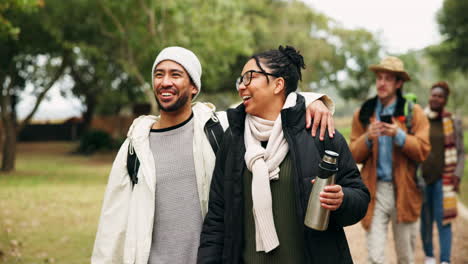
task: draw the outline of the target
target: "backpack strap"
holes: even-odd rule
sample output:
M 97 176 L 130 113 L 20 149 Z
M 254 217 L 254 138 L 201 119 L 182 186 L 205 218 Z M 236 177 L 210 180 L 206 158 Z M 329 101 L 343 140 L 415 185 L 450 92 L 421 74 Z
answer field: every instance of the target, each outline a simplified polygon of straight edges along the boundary
M 411 100 L 407 99 L 404 106 L 405 124 L 407 128 L 408 134 L 414 134 L 414 132 L 412 129 L 413 123 L 412 125 L 414 102 Z M 426 187 L 425 181 L 422 175 L 421 166 L 421 164 L 415 161 L 412 161 L 415 167 L 415 171 L 414 180 L 419 190 L 421 191 L 423 199 L 425 199 L 425 194 L 424 196 L 425 189 L 425 185 Z
M 132 189 L 134 185 L 138 183 L 138 178 L 137 176 L 140 164 L 139 160 L 135 152 L 132 144 L 131 141 L 129 143 L 127 157 L 127 171 L 129 175 L 132 185 Z
M 404 105 L 405 123 L 407 128 L 408 134 L 413 134 L 412 127 L 413 113 L 414 103 L 410 100 L 406 100 L 405 107 Z
M 220 145 L 221 144 L 224 132 L 223 128 L 215 112 L 213 112 L 213 113 L 210 119 L 209 119 L 205 125 L 204 130 L 207 137 L 214 152 L 216 156 L 216 154 L 219 149 Z

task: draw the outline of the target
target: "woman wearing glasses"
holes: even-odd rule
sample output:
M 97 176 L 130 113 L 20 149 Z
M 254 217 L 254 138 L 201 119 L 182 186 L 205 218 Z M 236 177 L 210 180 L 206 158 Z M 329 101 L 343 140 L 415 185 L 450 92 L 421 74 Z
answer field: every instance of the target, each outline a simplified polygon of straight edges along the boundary
M 350 254 L 343 227 L 357 222 L 365 215 L 370 197 L 344 139 L 338 132 L 332 140 L 328 136 L 323 143 L 317 138 L 312 137 L 305 127 L 304 97 L 295 93 L 304 67 L 303 57 L 292 47 L 281 47 L 277 50 L 267 51 L 253 55 L 244 66 L 238 85 L 238 93 L 244 102 L 235 109 L 231 109 L 227 112 L 230 128 L 226 133 L 218 154 L 210 192 L 209 210 L 204 222 L 198 255 L 198 263 L 353 263 Z M 336 184 L 327 186 L 320 196 L 321 207 L 331 210 L 329 225 L 327 231 L 316 231 L 304 226 L 304 217 L 312 185 L 311 181 L 318 172 L 318 166 L 325 148 L 334 150 L 339 156 Z

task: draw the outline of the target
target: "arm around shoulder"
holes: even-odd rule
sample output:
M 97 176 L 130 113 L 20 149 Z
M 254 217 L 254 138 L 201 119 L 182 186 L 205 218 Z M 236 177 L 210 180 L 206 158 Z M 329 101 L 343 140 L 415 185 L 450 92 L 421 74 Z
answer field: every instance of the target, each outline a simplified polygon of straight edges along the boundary
M 329 110 L 332 114 L 335 112 L 335 105 L 333 101 L 328 95 L 319 93 L 309 92 L 300 92 L 299 94 L 305 97 L 305 105 L 306 107 L 311 103 L 317 100 L 321 100 L 324 104 Z

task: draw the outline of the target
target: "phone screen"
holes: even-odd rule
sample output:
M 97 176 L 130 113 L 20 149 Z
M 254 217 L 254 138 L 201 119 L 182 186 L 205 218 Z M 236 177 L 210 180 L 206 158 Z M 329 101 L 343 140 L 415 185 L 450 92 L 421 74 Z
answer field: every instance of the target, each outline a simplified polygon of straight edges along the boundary
M 388 123 L 392 123 L 392 116 L 390 115 L 380 115 L 380 120 L 383 122 Z

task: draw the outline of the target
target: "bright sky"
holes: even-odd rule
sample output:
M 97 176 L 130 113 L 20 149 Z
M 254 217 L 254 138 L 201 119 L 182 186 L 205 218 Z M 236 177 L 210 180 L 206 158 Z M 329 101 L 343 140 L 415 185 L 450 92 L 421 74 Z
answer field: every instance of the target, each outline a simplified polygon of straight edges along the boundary
M 390 1 L 374 0 L 301 0 L 339 22 L 346 28 L 364 28 L 375 33 L 379 33 L 385 47 L 390 54 L 403 53 L 411 49 L 420 49 L 432 44 L 436 44 L 440 41 L 440 37 L 436 21 L 436 13 L 442 6 L 443 0 L 394 0 Z M 43 102 L 35 115 L 35 119 L 43 120 L 52 119 L 60 119 L 72 116 L 79 116 L 82 110 L 82 106 L 77 99 L 65 99 L 59 93 L 58 87 L 54 87 L 49 93 L 50 100 Z M 32 108 L 33 100 L 29 97 L 21 101 L 18 106 L 19 118 L 25 117 L 27 110 Z
M 403 53 L 411 49 L 420 49 L 432 44 L 438 43 L 441 39 L 436 21 L 436 13 L 442 6 L 444 0 L 395 0 L 389 1 L 373 0 L 302 0 L 311 6 L 340 22 L 346 28 L 364 28 L 370 31 L 380 33 L 384 45 L 389 53 Z

